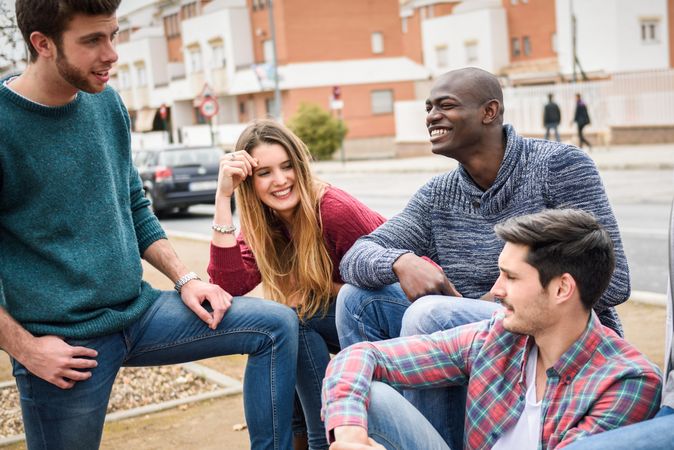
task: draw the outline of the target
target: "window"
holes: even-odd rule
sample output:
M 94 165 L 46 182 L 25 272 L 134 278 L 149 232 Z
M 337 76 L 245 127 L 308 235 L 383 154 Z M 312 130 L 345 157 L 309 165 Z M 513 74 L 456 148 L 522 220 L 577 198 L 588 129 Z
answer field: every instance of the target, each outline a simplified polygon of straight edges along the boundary
M 402 29 L 402 33 L 405 34 L 408 32 L 408 26 L 407 17 L 402 17 L 401 21 Z
M 119 76 L 118 74 L 119 82 L 119 86 L 120 90 L 130 89 L 131 88 L 131 84 L 130 73 L 128 66 L 124 66 L 119 68 Z
M 201 49 L 197 46 L 193 47 L 190 47 L 188 51 L 189 57 L 189 69 L 190 73 L 200 72 L 203 70 Z
M 164 17 L 164 24 L 165 34 L 167 38 L 171 38 L 176 36 L 180 36 L 181 32 L 180 31 L 180 20 L 177 13 L 175 13 Z
M 558 49 L 557 36 L 556 32 L 553 32 L 551 36 L 551 46 L 552 50 L 554 53 L 558 53 Z
M 655 18 L 651 18 L 649 19 L 641 19 L 640 25 L 641 31 L 641 43 L 659 43 L 659 19 Z
M 440 45 L 435 47 L 436 56 L 437 68 L 441 69 L 449 66 L 449 53 L 447 45 Z
M 224 46 L 222 41 L 211 44 L 211 68 L 221 68 L 225 66 L 225 55 Z
M 274 52 L 274 47 L 272 39 L 268 39 L 263 41 L 263 57 L 265 62 L 267 63 L 271 63 L 273 62 Z
M 371 43 L 372 53 L 376 54 L 380 54 L 384 52 L 384 43 L 383 34 L 380 32 L 373 32 L 371 36 Z
M 524 36 L 523 39 L 523 53 L 525 56 L 529 56 L 531 53 L 531 44 L 529 36 Z
M 252 0 L 253 11 L 254 10 L 259 9 L 263 9 L 265 6 L 266 0 Z
M 511 39 L 512 57 L 516 57 L 520 56 L 521 53 L 520 42 L 519 38 L 515 37 Z
M 511 5 L 516 5 L 518 2 L 518 0 L 512 0 L 510 1 Z
M 475 41 L 465 42 L 466 62 L 468 64 L 474 64 L 478 62 L 478 43 Z
M 393 112 L 393 90 L 375 90 L 371 92 L 371 96 L 372 114 L 387 114 Z
M 275 102 L 274 98 L 266 98 L 265 101 L 265 108 L 266 114 L 271 116 L 275 115 Z
M 195 124 L 204 124 L 209 123 L 209 121 L 201 112 L 200 108 L 199 107 L 195 107 L 193 108 L 194 114 L 194 120 Z
M 137 84 L 139 87 L 143 87 L 147 86 L 147 77 L 146 68 L 144 62 L 139 62 L 135 64 L 136 77 L 138 84 Z

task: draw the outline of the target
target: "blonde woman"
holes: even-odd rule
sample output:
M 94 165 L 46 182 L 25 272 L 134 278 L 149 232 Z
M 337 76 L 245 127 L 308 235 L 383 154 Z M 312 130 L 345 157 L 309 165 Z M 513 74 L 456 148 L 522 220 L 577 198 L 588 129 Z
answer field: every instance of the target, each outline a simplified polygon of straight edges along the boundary
M 306 421 L 310 449 L 328 449 L 328 444 L 320 414 L 320 391 L 330 353 L 340 350 L 335 323 L 334 300 L 343 283 L 339 273 L 339 264 L 343 256 L 360 236 L 368 234 L 384 222 L 384 218 L 345 192 L 313 178 L 310 169 L 310 155 L 304 143 L 288 129 L 271 120 L 262 120 L 249 125 L 240 136 L 235 151 L 221 160 L 210 259 L 208 270 L 211 280 L 233 295 L 245 294 L 262 282 L 267 297 L 294 308 L 300 320 L 296 389 Z M 241 233 L 235 237 L 230 200 L 236 191 L 241 221 Z

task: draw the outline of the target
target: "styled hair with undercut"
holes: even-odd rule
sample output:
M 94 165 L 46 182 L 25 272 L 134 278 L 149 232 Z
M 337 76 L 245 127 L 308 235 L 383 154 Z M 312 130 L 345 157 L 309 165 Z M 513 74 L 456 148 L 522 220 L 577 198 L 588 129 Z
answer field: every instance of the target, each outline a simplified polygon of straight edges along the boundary
M 253 121 L 241 134 L 235 148 L 250 153 L 261 144 L 279 144 L 286 152 L 295 174 L 295 187 L 300 200 L 292 218 L 292 225 L 287 236 L 285 227 L 275 211 L 262 202 L 254 189 L 253 177 L 247 177 L 236 190 L 237 202 L 239 207 L 242 232 L 255 257 L 267 297 L 284 304 L 294 304 L 299 318 L 304 320 L 318 314 L 325 315 L 331 302 L 333 264 L 324 241 L 320 210 L 320 202 L 327 184 L 314 178 L 310 169 L 311 156 L 305 144 L 291 130 L 271 119 Z
M 121 0 L 16 0 L 15 7 L 18 27 L 29 50 L 31 62 L 36 62 L 39 52 L 31 45 L 30 37 L 33 32 L 39 32 L 54 40 L 57 46 L 61 45 L 62 34 L 67 28 L 69 22 L 76 14 L 93 15 L 111 15 L 116 12 Z
M 565 273 L 570 274 L 574 279 L 578 288 L 582 304 L 589 310 L 594 306 L 608 286 L 611 277 L 615 267 L 615 259 L 613 242 L 608 232 L 600 225 L 591 213 L 575 209 L 550 209 L 538 213 L 512 218 L 494 227 L 498 237 L 509 243 L 523 245 L 529 248 L 527 262 L 538 271 L 541 285 L 545 288 L 552 279 Z

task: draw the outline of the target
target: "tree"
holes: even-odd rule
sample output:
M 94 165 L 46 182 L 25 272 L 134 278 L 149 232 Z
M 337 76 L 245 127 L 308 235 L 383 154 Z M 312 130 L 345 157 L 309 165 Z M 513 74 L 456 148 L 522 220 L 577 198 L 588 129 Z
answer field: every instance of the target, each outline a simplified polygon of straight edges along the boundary
M 318 160 L 325 159 L 329 159 L 333 154 L 342 144 L 344 138 L 348 130 L 343 121 L 336 118 L 316 104 L 302 103 L 297 112 L 288 123 L 289 128 L 306 144 L 314 158 Z
M 0 74 L 10 71 L 15 71 L 27 60 L 25 59 L 26 53 L 24 43 L 16 23 L 16 19 L 14 11 L 6 0 L 0 0 Z

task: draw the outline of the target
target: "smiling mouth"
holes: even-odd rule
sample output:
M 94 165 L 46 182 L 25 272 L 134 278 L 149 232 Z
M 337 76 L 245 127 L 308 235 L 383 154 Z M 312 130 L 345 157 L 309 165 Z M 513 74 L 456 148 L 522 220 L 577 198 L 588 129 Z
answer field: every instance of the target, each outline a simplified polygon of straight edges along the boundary
M 274 192 L 271 194 L 275 197 L 284 197 L 290 194 L 292 188 L 290 186 L 289 188 L 279 191 Z

